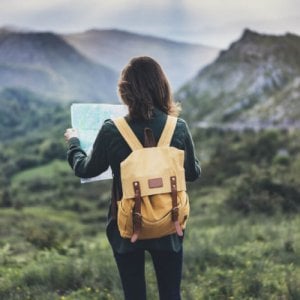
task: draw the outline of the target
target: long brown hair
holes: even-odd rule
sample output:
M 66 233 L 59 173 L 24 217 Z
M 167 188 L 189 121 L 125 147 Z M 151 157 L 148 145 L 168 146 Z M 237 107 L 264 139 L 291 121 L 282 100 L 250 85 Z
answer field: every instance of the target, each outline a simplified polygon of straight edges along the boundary
M 130 61 L 125 67 L 121 73 L 118 85 L 118 91 L 123 102 L 128 106 L 130 119 L 147 120 L 152 119 L 154 108 L 156 108 L 170 115 L 177 116 L 180 111 L 179 105 L 173 100 L 169 83 L 160 65 L 152 58 L 145 56 L 132 58 Z

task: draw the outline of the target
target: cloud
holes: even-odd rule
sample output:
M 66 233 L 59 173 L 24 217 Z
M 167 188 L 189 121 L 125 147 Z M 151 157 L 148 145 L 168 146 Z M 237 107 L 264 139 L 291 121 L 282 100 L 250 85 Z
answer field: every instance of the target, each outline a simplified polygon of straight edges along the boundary
M 232 40 L 238 38 L 245 26 L 262 32 L 266 31 L 277 33 L 290 31 L 300 34 L 300 17 L 298 0 L 254 0 L 250 1 L 236 0 L 211 0 L 207 1 L 191 0 L 154 0 L 150 1 L 132 0 L 111 0 L 107 1 L 91 0 L 86 1 L 78 0 L 53 0 L 49 1 L 35 0 L 12 0 L 4 2 L 0 0 L 0 26 L 7 24 L 29 27 L 39 30 L 51 30 L 61 32 L 81 31 L 91 28 L 119 28 L 153 35 L 164 36 L 175 39 L 189 41 L 226 47 Z

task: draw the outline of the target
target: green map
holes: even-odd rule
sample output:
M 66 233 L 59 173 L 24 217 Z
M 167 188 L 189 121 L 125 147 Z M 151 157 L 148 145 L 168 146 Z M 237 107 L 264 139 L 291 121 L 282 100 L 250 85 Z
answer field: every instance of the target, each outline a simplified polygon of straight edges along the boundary
M 126 105 L 120 105 L 88 103 L 77 103 L 71 105 L 71 121 L 72 127 L 78 129 L 79 137 L 82 149 L 89 155 L 93 148 L 93 144 L 102 125 L 106 119 L 113 119 L 122 116 L 126 115 L 128 112 Z M 112 179 L 112 173 L 110 169 L 109 170 L 96 177 L 91 178 L 87 179 L 81 179 L 81 183 L 83 183 L 100 180 L 108 179 Z

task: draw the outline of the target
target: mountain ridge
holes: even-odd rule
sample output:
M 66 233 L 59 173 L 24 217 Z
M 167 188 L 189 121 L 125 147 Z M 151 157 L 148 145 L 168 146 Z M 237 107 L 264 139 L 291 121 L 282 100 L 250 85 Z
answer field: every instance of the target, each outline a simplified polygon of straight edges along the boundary
M 76 100 L 81 101 L 103 101 L 111 103 L 117 102 L 118 97 L 116 92 L 118 77 L 122 69 L 132 56 L 149 55 L 157 59 L 164 69 L 174 91 L 187 80 L 194 76 L 199 67 L 208 63 L 214 59 L 220 50 L 212 47 L 188 43 L 184 43 L 164 38 L 140 34 L 117 29 L 92 29 L 79 33 L 65 35 L 47 31 L 38 31 L 10 26 L 0 28 L 0 88 L 19 88 L 28 89 L 51 98 L 57 98 L 67 102 Z
M 116 102 L 116 94 L 113 93 L 117 80 L 117 74 L 112 70 L 107 67 L 93 62 L 88 58 L 84 56 L 59 36 L 51 32 L 12 32 L 5 30 L 0 32 L 0 71 L 1 69 L 0 84 L 0 88 L 11 87 L 20 87 L 30 89 L 35 92 L 42 93 L 48 96 L 69 100 L 76 98 L 102 100 L 109 98 L 114 98 L 111 102 Z
M 219 49 L 212 47 L 196 44 L 179 42 L 164 38 L 140 34 L 118 29 L 92 29 L 80 33 L 68 34 L 63 35 L 66 41 L 79 50 L 80 52 L 101 64 L 106 64 L 119 73 L 132 57 L 145 55 L 150 56 L 157 60 L 162 66 L 167 75 L 174 90 L 178 89 L 183 83 L 194 76 L 200 67 L 204 66 L 213 61 L 219 52 Z
M 299 109 L 291 110 L 284 106 L 285 99 L 290 98 L 292 103 L 298 102 L 300 93 L 297 83 L 300 76 L 300 37 L 290 33 L 280 36 L 262 34 L 246 29 L 239 40 L 232 43 L 227 50 L 222 51 L 214 62 L 198 72 L 197 76 L 183 86 L 176 94 L 176 98 L 182 101 L 184 107 L 192 113 L 191 119 L 209 123 L 222 122 L 242 122 L 257 123 L 261 122 L 282 123 L 297 119 L 300 115 Z M 276 107 L 282 110 L 277 116 L 271 115 L 271 111 L 275 111 Z M 268 110 L 265 103 L 270 103 Z M 286 88 L 285 93 L 280 93 Z M 291 82 L 295 80 L 295 85 Z M 297 106 L 292 104 L 293 108 Z
M 168 43 L 169 42 L 175 44 L 182 45 L 186 45 L 197 46 L 195 47 L 201 46 L 213 49 L 218 49 L 215 47 L 211 46 L 197 43 L 189 42 L 184 42 L 176 40 L 171 39 L 167 37 L 155 36 L 155 35 L 140 33 L 135 32 L 127 30 L 116 28 L 109 28 L 103 29 L 95 28 L 91 28 L 74 34 L 96 33 L 106 33 L 110 34 L 111 33 L 128 34 L 128 35 L 133 37 L 134 38 L 141 38 L 141 39 L 145 38 L 149 40 L 155 40 L 164 42 Z M 68 34 L 64 34 L 67 35 L 72 35 L 72 33 Z

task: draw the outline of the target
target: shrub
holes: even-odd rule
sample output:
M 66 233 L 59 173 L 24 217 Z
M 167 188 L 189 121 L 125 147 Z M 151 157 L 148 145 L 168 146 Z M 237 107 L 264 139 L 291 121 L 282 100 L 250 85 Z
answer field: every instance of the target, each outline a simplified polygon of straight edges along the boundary
M 19 158 L 16 160 L 16 164 L 18 168 L 19 172 L 20 171 L 27 169 L 32 168 L 39 165 L 40 163 L 40 159 L 38 157 L 31 155 L 32 156 L 28 155 L 27 156 L 23 156 Z
M 40 249 L 60 248 L 66 241 L 76 235 L 77 231 L 72 229 L 69 224 L 51 221 L 42 220 L 37 226 L 36 220 L 34 223 L 27 225 L 24 231 L 25 239 L 37 248 Z
M 259 176 L 252 174 L 252 175 L 244 176 L 242 180 L 233 188 L 226 202 L 230 207 L 235 209 L 244 213 L 255 212 L 259 212 L 267 214 L 273 214 L 280 209 L 284 212 L 297 212 L 300 208 L 300 192 L 296 187 L 288 185 L 285 183 L 276 183 L 268 176 Z
M 253 158 L 256 161 L 266 161 L 267 163 L 271 162 L 273 158 L 276 154 L 279 148 L 282 146 L 279 132 L 275 131 L 266 131 L 261 134 L 255 142 L 249 145 L 249 156 Z
M 52 161 L 50 160 L 57 159 L 65 159 L 65 146 L 61 140 L 55 141 L 57 140 L 52 140 L 48 139 L 43 141 L 39 148 L 40 154 L 45 162 Z
M 40 249 L 56 247 L 58 244 L 58 240 L 56 231 L 52 228 L 47 229 L 45 228 L 33 227 L 35 228 L 29 228 L 26 232 L 25 234 L 26 240 L 35 246 Z
M 10 193 L 8 190 L 5 190 L 1 193 L 0 191 L 0 207 L 12 207 L 13 204 L 12 201 Z

